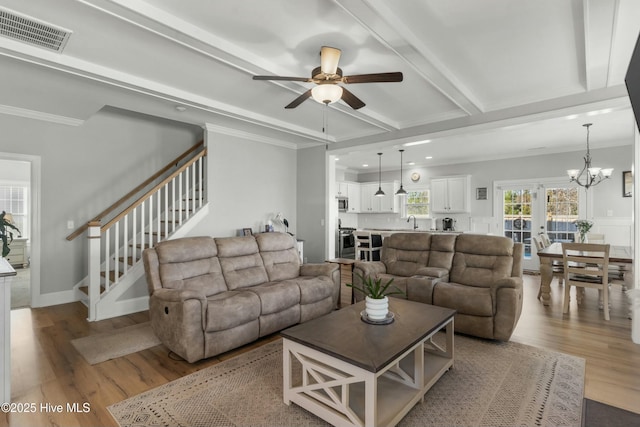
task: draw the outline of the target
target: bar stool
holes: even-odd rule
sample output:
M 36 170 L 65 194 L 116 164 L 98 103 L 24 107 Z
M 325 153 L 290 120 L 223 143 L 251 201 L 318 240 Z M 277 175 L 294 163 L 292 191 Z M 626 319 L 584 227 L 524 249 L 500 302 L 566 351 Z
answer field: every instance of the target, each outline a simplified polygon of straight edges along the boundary
M 356 251 L 355 256 L 356 260 L 374 261 L 374 253 L 378 252 L 378 260 L 379 258 L 379 254 L 382 246 L 380 238 L 378 242 L 373 237 L 371 232 L 365 231 L 356 231 L 353 233 L 355 240 L 355 249 Z

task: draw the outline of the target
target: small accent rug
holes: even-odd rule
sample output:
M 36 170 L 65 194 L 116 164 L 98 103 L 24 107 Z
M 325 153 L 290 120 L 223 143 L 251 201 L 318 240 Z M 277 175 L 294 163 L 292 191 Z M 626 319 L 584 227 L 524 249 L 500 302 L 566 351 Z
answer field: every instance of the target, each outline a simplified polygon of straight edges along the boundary
M 428 392 L 423 403 L 418 403 L 398 425 L 404 426 L 581 426 L 585 359 L 511 342 L 501 343 L 455 335 L 455 365 Z M 107 407 L 120 426 L 327 426 L 326 422 L 294 404 L 284 405 L 282 395 L 282 341 L 279 340 Z M 438 334 L 436 341 L 443 341 L 443 334 Z
M 72 340 L 71 342 L 88 363 L 92 365 L 147 349 L 155 346 L 161 344 L 160 340 L 156 337 L 152 330 L 149 322 L 142 323 L 117 329 L 113 331 L 106 332 Z

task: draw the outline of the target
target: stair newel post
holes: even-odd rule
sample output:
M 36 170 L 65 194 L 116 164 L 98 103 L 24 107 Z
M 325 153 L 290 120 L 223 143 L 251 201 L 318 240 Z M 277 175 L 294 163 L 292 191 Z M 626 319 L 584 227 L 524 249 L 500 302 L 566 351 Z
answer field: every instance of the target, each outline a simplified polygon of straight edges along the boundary
M 88 223 L 88 249 L 89 253 L 88 260 L 88 300 L 88 320 L 92 321 L 96 320 L 96 310 L 95 306 L 99 299 L 100 293 L 100 282 L 101 254 L 101 221 L 92 221 Z

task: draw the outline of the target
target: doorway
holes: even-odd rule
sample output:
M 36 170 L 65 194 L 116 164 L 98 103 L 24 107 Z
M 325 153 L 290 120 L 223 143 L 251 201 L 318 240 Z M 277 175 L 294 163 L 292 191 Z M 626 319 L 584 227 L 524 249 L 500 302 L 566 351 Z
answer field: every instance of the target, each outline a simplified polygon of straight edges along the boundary
M 12 223 L 19 228 L 20 233 L 14 232 L 14 240 L 9 247 L 11 251 L 7 257 L 18 275 L 12 280 L 11 299 L 11 309 L 37 305 L 37 299 L 40 293 L 39 244 L 39 214 L 37 210 L 39 198 L 40 176 L 40 158 L 35 156 L 7 153 L 0 153 L 0 211 L 4 210 L 12 215 Z
M 524 270 L 539 271 L 539 261 L 532 237 L 546 232 L 552 242 L 574 242 L 576 229 L 574 222 L 577 218 L 585 217 L 586 205 L 583 192 L 575 185 L 569 183 L 563 178 L 551 178 L 522 181 L 508 181 L 496 182 L 494 186 L 495 194 L 495 202 L 494 211 L 500 220 L 499 233 L 513 240 L 524 245 L 524 253 L 523 266 Z

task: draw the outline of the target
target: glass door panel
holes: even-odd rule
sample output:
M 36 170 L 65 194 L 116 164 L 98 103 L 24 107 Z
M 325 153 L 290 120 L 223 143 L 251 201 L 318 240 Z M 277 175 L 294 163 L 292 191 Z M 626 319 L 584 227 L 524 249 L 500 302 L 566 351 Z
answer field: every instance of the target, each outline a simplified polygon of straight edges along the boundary
M 546 187 L 546 230 L 551 242 L 574 242 L 575 238 L 576 226 L 574 222 L 579 218 L 579 192 L 578 188 L 552 188 Z

